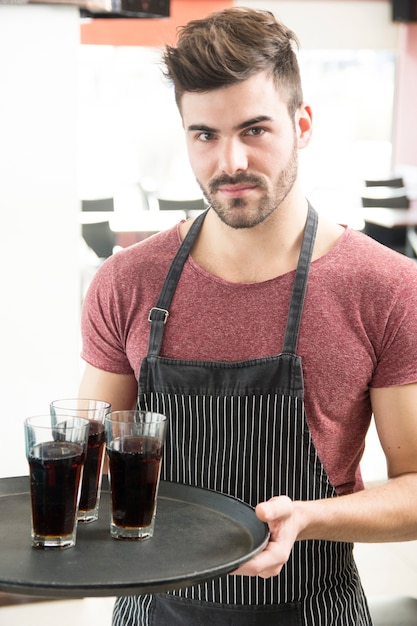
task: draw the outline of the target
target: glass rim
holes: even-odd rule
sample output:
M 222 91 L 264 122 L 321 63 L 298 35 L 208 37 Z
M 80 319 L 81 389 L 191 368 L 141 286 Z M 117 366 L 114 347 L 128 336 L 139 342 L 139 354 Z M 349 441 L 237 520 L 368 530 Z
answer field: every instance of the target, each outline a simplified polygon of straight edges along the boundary
M 24 419 L 24 426 L 48 429 L 53 428 L 58 428 L 62 425 L 69 429 L 76 429 L 81 427 L 90 426 L 90 422 L 87 418 L 76 416 L 70 416 L 63 414 L 57 414 L 53 415 L 44 413 L 41 414 L 30 416 Z M 58 418 L 63 420 L 53 425 L 52 420 Z M 46 420 L 51 420 L 48 424 Z M 44 419 L 44 423 L 40 421 Z M 68 424 L 69 419 L 71 422 Z
M 85 411 L 94 411 L 99 409 L 102 410 L 107 408 L 111 409 L 111 403 L 105 401 L 92 398 L 86 398 L 68 397 L 66 398 L 61 398 L 51 401 L 49 406 L 59 411 L 59 409 L 66 410 L 71 410 L 77 407 L 72 407 L 64 406 L 64 403 L 69 402 L 69 403 L 74 402 L 74 403 L 81 402 L 88 402 L 95 403 L 98 405 L 90 408 L 78 407 L 78 408 Z M 56 403 L 63 403 L 62 407 Z
M 119 419 L 119 415 L 121 418 L 124 414 L 132 417 L 135 415 L 139 415 L 143 416 L 150 415 L 154 416 L 158 419 L 153 419 L 147 422 L 144 421 L 143 423 L 150 423 L 148 424 L 164 422 L 168 420 L 167 416 L 156 411 L 139 410 L 131 409 L 133 410 L 126 409 L 128 410 L 120 410 L 111 412 L 105 416 L 105 421 L 111 422 L 124 423 L 134 423 L 134 420 L 130 419 Z

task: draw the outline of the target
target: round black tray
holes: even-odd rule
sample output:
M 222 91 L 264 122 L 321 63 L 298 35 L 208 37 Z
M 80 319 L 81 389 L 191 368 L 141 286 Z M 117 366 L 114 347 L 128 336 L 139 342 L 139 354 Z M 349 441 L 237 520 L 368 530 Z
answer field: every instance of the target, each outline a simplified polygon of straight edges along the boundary
M 76 547 L 63 550 L 45 550 L 32 548 L 30 542 L 30 502 L 28 477 L 0 479 L 0 590 L 18 594 L 58 597 L 93 597 L 127 595 L 168 591 L 185 587 L 230 573 L 264 548 L 269 539 L 268 527 L 258 519 L 250 506 L 238 500 L 213 491 L 179 484 L 160 481 L 154 538 L 141 542 L 112 539 L 109 532 L 110 506 L 108 489 L 105 481 L 102 489 L 99 520 L 90 524 L 78 524 Z

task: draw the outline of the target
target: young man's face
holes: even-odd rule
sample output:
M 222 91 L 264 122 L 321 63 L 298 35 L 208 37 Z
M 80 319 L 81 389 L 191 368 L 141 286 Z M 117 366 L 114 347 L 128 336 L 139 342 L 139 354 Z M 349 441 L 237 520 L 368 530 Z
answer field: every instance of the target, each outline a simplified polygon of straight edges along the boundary
M 298 149 L 308 144 L 311 128 L 311 119 L 309 109 L 303 106 L 295 113 L 295 119 L 290 118 L 286 101 L 270 76 L 262 72 L 238 84 L 202 93 L 184 93 L 181 102 L 181 111 L 191 166 L 206 197 L 223 222 L 234 228 L 248 228 L 263 222 L 281 203 L 291 191 L 297 177 Z

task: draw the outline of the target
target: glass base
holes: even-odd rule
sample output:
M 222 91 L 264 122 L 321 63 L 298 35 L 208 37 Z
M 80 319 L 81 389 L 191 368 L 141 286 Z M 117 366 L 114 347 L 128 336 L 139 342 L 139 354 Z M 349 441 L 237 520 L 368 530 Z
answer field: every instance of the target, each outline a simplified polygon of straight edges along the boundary
M 40 536 L 33 532 L 31 533 L 32 541 L 32 547 L 37 548 L 41 548 L 46 549 L 53 548 L 64 549 L 73 547 L 76 543 L 76 527 L 71 535 L 61 536 Z
M 96 506 L 94 509 L 84 511 L 79 509 L 78 513 L 78 517 L 77 515 L 78 522 L 85 523 L 90 523 L 98 520 L 99 504 L 98 500 Z
M 154 533 L 154 518 L 150 525 L 145 527 L 121 527 L 111 522 L 110 527 L 110 533 L 113 538 L 118 539 L 140 540 L 144 540 L 152 538 Z

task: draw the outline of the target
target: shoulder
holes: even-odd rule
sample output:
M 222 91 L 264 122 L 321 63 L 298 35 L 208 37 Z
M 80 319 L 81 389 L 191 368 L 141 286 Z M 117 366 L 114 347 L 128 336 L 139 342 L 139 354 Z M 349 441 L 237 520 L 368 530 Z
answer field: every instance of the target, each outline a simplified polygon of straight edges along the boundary
M 413 281 L 417 280 L 417 265 L 415 261 L 379 243 L 363 233 L 346 227 L 345 232 L 328 254 L 317 260 L 317 265 L 322 265 L 328 269 L 333 268 L 342 276 L 346 275 L 352 278 L 356 277 L 376 281 L 394 281 L 402 280 L 406 277 Z
M 347 266 L 351 272 L 363 286 L 369 297 L 379 295 L 379 301 L 383 296 L 387 301 L 400 302 L 404 305 L 411 300 L 417 302 L 417 264 L 414 260 L 379 243 L 362 233 L 352 230 L 347 232 L 346 251 L 346 256 L 352 259 Z
M 373 322 L 377 319 L 386 323 L 395 319 L 400 319 L 405 315 L 414 317 L 417 313 L 417 265 L 415 261 L 380 244 L 363 233 L 347 228 L 344 233 L 333 248 L 325 255 L 312 263 L 309 281 L 314 289 L 314 293 L 331 307 L 340 306 L 346 315 L 359 316 L 363 323 L 367 320 Z

